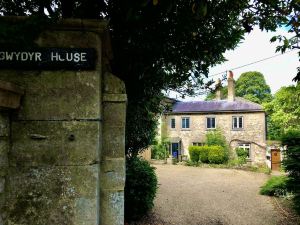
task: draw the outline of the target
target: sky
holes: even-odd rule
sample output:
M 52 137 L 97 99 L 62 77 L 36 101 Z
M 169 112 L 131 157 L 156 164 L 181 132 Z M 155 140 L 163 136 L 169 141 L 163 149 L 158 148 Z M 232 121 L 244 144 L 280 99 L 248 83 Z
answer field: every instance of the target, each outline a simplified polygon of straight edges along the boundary
M 225 72 L 219 75 L 211 77 L 215 80 L 222 77 L 222 74 L 224 75 L 226 70 L 232 70 L 236 79 L 244 72 L 253 71 L 261 72 L 265 77 L 267 84 L 270 86 L 272 94 L 276 93 L 281 88 L 279 87 L 295 84 L 292 80 L 296 75 L 297 71 L 296 69 L 299 65 L 299 58 L 296 51 L 293 51 L 283 54 L 279 52 L 275 53 L 276 47 L 279 43 L 270 43 L 270 39 L 275 35 L 281 34 L 287 36 L 291 35 L 281 28 L 278 32 L 263 32 L 256 28 L 249 34 L 246 34 L 245 38 L 235 50 L 230 50 L 225 53 L 225 57 L 228 61 L 220 65 L 214 67 L 210 69 L 210 75 L 214 75 L 223 72 Z M 275 55 L 280 55 L 273 58 L 238 69 L 233 70 L 232 69 L 238 67 L 266 58 L 274 56 Z M 187 97 L 182 101 L 199 100 L 203 100 L 206 96 L 197 96 L 192 98 Z M 170 96 L 175 97 L 180 95 L 171 92 Z

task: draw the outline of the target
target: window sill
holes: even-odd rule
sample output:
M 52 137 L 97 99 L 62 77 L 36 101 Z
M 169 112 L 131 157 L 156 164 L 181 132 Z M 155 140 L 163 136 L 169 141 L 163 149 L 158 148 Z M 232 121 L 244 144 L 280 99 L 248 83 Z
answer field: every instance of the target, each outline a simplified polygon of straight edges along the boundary
M 236 129 L 232 129 L 232 131 L 244 131 L 244 129 L 242 128 L 234 128 Z
M 182 128 L 181 131 L 191 131 L 191 129 L 189 128 Z
M 206 128 L 207 131 L 216 130 L 216 128 Z

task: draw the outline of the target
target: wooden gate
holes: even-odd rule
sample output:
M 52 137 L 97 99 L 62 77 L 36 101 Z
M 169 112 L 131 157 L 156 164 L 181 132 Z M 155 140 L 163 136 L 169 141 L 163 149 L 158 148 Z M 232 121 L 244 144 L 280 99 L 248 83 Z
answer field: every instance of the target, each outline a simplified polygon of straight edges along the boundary
M 271 169 L 274 170 L 278 170 L 276 171 L 280 170 L 281 162 L 281 154 L 279 149 L 272 149 L 271 152 Z

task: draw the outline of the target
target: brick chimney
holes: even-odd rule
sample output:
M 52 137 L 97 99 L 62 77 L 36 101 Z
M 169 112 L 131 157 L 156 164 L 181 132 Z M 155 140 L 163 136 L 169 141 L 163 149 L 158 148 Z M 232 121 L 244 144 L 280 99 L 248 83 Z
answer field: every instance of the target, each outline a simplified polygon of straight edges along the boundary
M 219 79 L 218 79 L 215 86 L 216 91 L 216 95 L 215 100 L 221 100 L 222 98 L 221 88 L 222 88 L 221 80 Z
M 235 99 L 235 85 L 233 77 L 233 72 L 231 71 L 229 71 L 228 80 L 228 100 L 229 102 L 233 102 Z

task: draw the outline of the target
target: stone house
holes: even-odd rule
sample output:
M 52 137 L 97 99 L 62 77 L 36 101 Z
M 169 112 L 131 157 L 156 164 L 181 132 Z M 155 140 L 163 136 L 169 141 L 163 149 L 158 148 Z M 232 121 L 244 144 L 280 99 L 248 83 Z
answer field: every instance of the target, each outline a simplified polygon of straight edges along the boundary
M 232 71 L 228 78 L 228 99 L 222 99 L 220 88 L 217 88 L 216 99 L 209 101 L 201 101 L 183 102 L 174 100 L 169 110 L 164 113 L 161 118 L 161 132 L 160 136 L 167 138 L 170 142 L 170 154 L 180 159 L 184 156 L 188 156 L 188 147 L 192 145 L 203 145 L 205 141 L 206 133 L 213 130 L 217 129 L 221 130 L 227 141 L 230 145 L 231 149 L 238 147 L 242 148 L 248 151 L 248 161 L 254 164 L 264 163 L 266 156 L 266 115 L 261 105 L 252 102 L 239 97 L 235 97 L 234 81 Z

